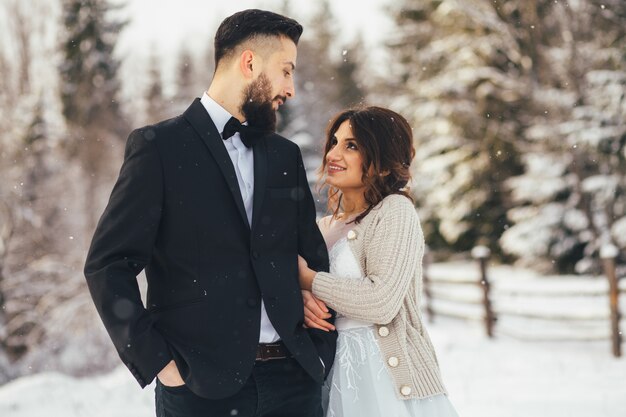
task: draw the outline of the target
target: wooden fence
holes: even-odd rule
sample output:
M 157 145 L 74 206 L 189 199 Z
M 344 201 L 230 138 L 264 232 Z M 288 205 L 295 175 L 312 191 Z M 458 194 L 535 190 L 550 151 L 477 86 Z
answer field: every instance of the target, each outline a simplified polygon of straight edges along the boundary
M 463 319 L 476 319 L 482 322 L 488 337 L 494 338 L 494 328 L 502 317 L 512 317 L 562 323 L 591 322 L 609 329 L 613 356 L 621 357 L 622 333 L 620 329 L 621 314 L 619 305 L 620 295 L 626 293 L 626 287 L 620 288 L 616 270 L 617 247 L 607 245 L 601 252 L 605 278 L 608 282 L 608 289 L 599 288 L 573 289 L 565 282 L 555 287 L 547 294 L 533 290 L 497 288 L 498 282 L 492 282 L 488 268 L 490 253 L 486 247 L 476 247 L 472 252 L 472 257 L 476 263 L 478 274 L 467 271 L 462 278 L 442 277 L 432 277 L 429 268 L 429 254 L 425 255 L 424 280 L 425 310 L 431 322 L 438 316 L 445 316 Z M 549 296 L 552 301 L 569 297 L 583 297 L 588 300 L 591 296 L 598 300 L 606 299 L 609 314 L 595 312 L 588 314 L 582 314 L 578 311 L 554 312 L 519 310 L 494 306 L 494 295 L 499 296 L 510 296 L 523 297 L 526 302 L 539 295 Z M 470 315 L 442 309 L 436 306 L 441 301 L 461 306 L 473 306 L 480 309 L 480 314 Z M 458 289 L 462 287 L 474 287 L 480 295 L 478 297 L 449 290 L 453 288 Z M 591 336 L 583 335 L 577 340 L 590 340 L 607 339 L 607 336 Z

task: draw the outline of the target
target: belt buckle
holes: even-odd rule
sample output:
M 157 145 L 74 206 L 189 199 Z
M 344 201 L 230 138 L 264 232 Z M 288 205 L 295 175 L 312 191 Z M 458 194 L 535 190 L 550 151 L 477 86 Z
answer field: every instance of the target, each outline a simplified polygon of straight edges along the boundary
M 289 357 L 282 353 L 281 350 L 283 345 L 280 343 L 270 343 L 268 344 L 260 344 L 258 351 L 260 357 L 256 361 L 267 362 L 276 359 L 281 359 Z
M 267 362 L 271 360 L 271 353 L 269 348 L 268 345 L 259 345 L 259 349 L 260 357 L 259 359 L 256 359 L 261 362 Z
M 268 353 L 264 347 L 260 347 L 259 352 L 260 350 L 260 358 L 257 359 L 257 361 L 264 362 L 266 362 L 270 360 Z

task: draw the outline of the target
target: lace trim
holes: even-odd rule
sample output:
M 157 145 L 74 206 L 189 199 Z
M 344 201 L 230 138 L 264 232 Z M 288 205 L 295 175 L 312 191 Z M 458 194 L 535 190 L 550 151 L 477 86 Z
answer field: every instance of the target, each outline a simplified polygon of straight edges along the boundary
M 376 381 L 380 380 L 383 372 L 387 372 L 376 340 L 372 330 L 373 328 L 365 328 L 350 329 L 341 331 L 340 336 L 342 339 L 338 345 L 334 364 L 335 368 L 334 372 L 341 372 L 346 378 L 346 385 L 342 388 L 333 382 L 332 389 L 341 394 L 343 389 L 347 389 L 354 392 L 353 402 L 359 401 L 359 390 L 357 382 L 362 379 L 357 371 L 358 367 L 363 365 L 368 361 L 375 361 L 374 364 L 379 366 L 376 375 Z M 329 410 L 332 417 L 333 412 Z

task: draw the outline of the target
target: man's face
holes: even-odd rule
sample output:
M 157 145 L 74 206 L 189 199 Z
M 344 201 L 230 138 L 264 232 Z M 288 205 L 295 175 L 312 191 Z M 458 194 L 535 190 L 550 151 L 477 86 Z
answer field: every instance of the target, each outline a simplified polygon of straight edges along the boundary
M 275 111 L 288 100 L 295 96 L 295 88 L 293 78 L 296 63 L 297 53 L 296 45 L 290 39 L 281 37 L 278 49 L 270 54 L 262 63 L 258 77 L 249 84 L 244 91 L 241 111 L 250 125 L 269 130 L 275 129 L 276 118 Z
M 272 107 L 275 111 L 288 100 L 295 97 L 294 74 L 297 56 L 297 47 L 291 40 L 285 37 L 280 37 L 280 48 L 271 54 L 266 60 L 263 65 L 262 72 L 270 82 Z

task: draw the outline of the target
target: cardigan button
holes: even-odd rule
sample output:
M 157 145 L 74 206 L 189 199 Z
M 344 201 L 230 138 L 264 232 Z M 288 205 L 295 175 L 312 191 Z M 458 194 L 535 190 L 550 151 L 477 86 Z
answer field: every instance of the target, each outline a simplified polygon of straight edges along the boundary
M 399 364 L 399 360 L 397 357 L 393 356 L 391 357 L 389 357 L 388 362 L 389 366 L 394 368 L 398 366 Z
M 385 326 L 380 326 L 378 330 L 378 334 L 382 337 L 387 337 L 389 334 L 389 328 Z
M 352 240 L 356 239 L 357 235 L 355 231 L 353 230 L 349 230 L 347 234 L 347 238 L 348 240 Z
M 400 388 L 400 393 L 404 396 L 408 396 L 411 394 L 412 390 L 410 386 L 405 385 Z

